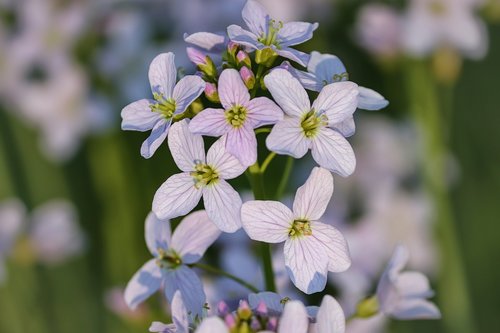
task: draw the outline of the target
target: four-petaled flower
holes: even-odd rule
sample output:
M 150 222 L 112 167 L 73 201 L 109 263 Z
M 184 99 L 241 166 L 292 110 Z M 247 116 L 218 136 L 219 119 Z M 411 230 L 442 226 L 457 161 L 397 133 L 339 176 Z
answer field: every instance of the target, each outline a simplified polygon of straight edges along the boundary
M 145 237 L 147 246 L 154 258 L 146 262 L 132 278 L 125 289 L 125 299 L 128 306 L 133 309 L 162 287 L 168 300 L 172 302 L 176 291 L 180 291 L 186 308 L 192 313 L 201 315 L 202 309 L 206 299 L 202 284 L 195 272 L 187 266 L 200 260 L 206 250 L 220 235 L 220 231 L 209 218 L 205 211 L 197 211 L 184 218 L 171 236 L 170 220 L 160 220 L 152 212 L 148 215 L 145 225 Z
M 261 97 L 250 99 L 250 95 L 239 73 L 234 69 L 226 69 L 221 74 L 219 80 L 219 98 L 224 109 L 217 109 L 209 108 L 204 110 L 192 119 L 189 126 L 192 133 L 213 136 L 219 136 L 226 135 L 226 148 L 227 152 L 235 156 L 245 167 L 254 164 L 257 160 L 257 141 L 253 129 L 259 127 L 266 125 L 274 124 L 283 119 L 283 112 L 274 102 L 265 97 Z
M 397 319 L 409 320 L 414 319 L 437 319 L 441 318 L 441 314 L 438 308 L 426 299 L 433 296 L 434 294 L 430 287 L 427 277 L 421 273 L 413 271 L 401 272 L 408 261 L 409 255 L 407 248 L 400 245 L 395 250 L 391 259 L 378 284 L 376 294 L 377 299 L 381 312 Z
M 145 158 L 150 158 L 165 139 L 167 135 L 174 116 L 183 113 L 194 100 L 199 97 L 204 90 L 205 86 L 205 82 L 199 77 L 194 75 L 189 75 L 182 78 L 176 85 L 177 70 L 174 61 L 174 53 L 165 53 L 159 55 L 153 59 L 149 69 L 149 79 L 154 99 L 142 99 L 132 103 L 125 107 L 121 112 L 122 122 L 121 126 L 123 130 L 146 131 L 151 130 L 151 134 L 144 142 L 141 147 L 141 155 Z
M 311 106 L 309 98 L 305 90 L 297 79 L 285 69 L 279 68 L 274 70 L 264 78 L 265 84 L 275 100 L 285 113 L 284 119 L 276 124 L 267 138 L 266 144 L 269 149 L 280 154 L 287 154 L 300 159 L 311 149 L 313 158 L 320 166 L 343 176 L 351 175 L 355 168 L 356 160 L 351 146 L 342 134 L 345 121 L 351 118 L 356 109 L 358 102 L 358 86 L 352 82 L 342 82 L 326 85 L 320 92 L 317 98 Z
M 168 139 L 168 144 L 174 160 L 177 165 L 183 172 L 172 176 L 165 181 L 156 192 L 153 201 L 152 210 L 160 219 L 172 218 L 188 214 L 197 204 L 203 195 L 205 208 L 211 220 L 224 232 L 234 232 L 241 227 L 240 211 L 242 202 L 238 193 L 227 183 L 226 179 L 232 179 L 242 174 L 246 168 L 233 156 L 225 151 L 225 136 L 213 144 L 206 155 L 202 136 L 191 133 L 189 129 L 189 121 L 185 119 L 172 125 Z
M 283 57 L 294 61 L 305 67 L 309 60 L 309 55 L 305 53 L 298 51 L 290 47 L 304 42 L 312 38 L 314 30 L 318 27 L 318 23 L 294 22 L 285 23 L 276 21 L 270 18 L 265 9 L 257 1 L 249 0 L 243 9 L 242 14 L 243 19 L 250 30 L 246 30 L 237 25 L 230 25 L 227 30 L 230 39 L 235 43 L 246 46 L 252 49 L 261 50 L 268 48 L 272 49 L 275 53 Z
M 304 292 L 309 294 L 323 290 L 326 284 L 327 271 L 340 272 L 347 270 L 351 263 L 350 257 L 346 241 L 342 234 L 334 227 L 318 221 L 325 211 L 333 192 L 333 178 L 330 172 L 324 169 L 315 167 L 304 185 L 297 190 L 293 206 L 293 212 L 282 203 L 274 201 L 249 201 L 242 205 L 242 222 L 245 230 L 251 239 L 269 243 L 280 243 L 285 241 L 284 253 L 287 270 L 295 286 Z

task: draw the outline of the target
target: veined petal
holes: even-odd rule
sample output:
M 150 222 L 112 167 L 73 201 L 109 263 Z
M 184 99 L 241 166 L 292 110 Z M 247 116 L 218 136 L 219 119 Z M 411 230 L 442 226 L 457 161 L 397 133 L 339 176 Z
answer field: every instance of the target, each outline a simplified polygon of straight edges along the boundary
M 300 118 L 294 118 L 285 116 L 283 120 L 278 122 L 272 129 L 271 132 L 266 139 L 266 145 L 268 149 L 277 153 L 289 155 L 295 158 L 302 158 L 308 151 L 311 142 L 306 138 L 300 125 Z
M 346 82 L 338 82 L 330 84 L 324 87 L 314 102 L 312 107 L 320 114 L 324 113 L 327 115 L 329 126 L 331 126 L 342 122 L 352 115 L 356 110 L 358 103 L 358 86 L 352 82 L 348 81 Z
M 242 11 L 242 17 L 248 27 L 254 34 L 258 35 L 261 33 L 267 34 L 269 17 L 264 7 L 258 2 L 253 0 L 249 0 L 245 5 Z
M 152 322 L 149 328 L 149 332 L 160 333 L 168 333 L 175 332 L 176 328 L 175 324 L 165 324 L 161 322 L 155 321 L 156 322 Z
M 171 227 L 169 219 L 163 220 L 158 219 L 154 213 L 150 212 L 146 218 L 145 227 L 145 238 L 147 246 L 152 255 L 156 257 L 158 254 L 157 250 L 160 248 L 163 249 L 168 249 L 169 245 L 171 242 Z
M 166 298 L 171 302 L 176 291 L 180 291 L 184 304 L 188 312 L 191 312 L 193 316 L 199 314 L 201 317 L 203 306 L 206 300 L 206 298 L 202 283 L 196 273 L 191 269 L 184 265 L 183 265 L 176 269 L 167 271 L 165 274 L 165 281 L 164 285 Z
M 284 112 L 289 116 L 298 118 L 302 116 L 304 113 L 309 111 L 311 106 L 310 103 L 309 98 L 305 90 L 297 79 L 292 76 L 287 70 L 279 68 L 274 70 L 264 78 L 265 84 L 267 88 L 270 92 L 277 104 L 280 105 Z
M 203 49 L 209 52 L 213 52 L 218 53 L 224 50 L 227 41 L 224 35 L 208 32 L 198 32 L 191 34 L 184 34 L 184 41 L 190 44 L 194 45 Z
M 226 179 L 232 179 L 237 177 L 241 175 L 245 171 L 247 167 L 241 164 L 238 159 L 226 151 L 226 144 L 227 136 L 223 136 L 212 145 L 208 151 L 207 156 L 207 163 L 215 168 L 221 178 Z
M 246 104 L 248 121 L 251 124 L 252 128 L 257 128 L 262 126 L 274 124 L 283 119 L 284 115 L 282 110 L 278 105 L 268 98 L 264 97 L 259 97 L 253 99 Z
M 168 140 L 168 145 L 172 156 L 179 169 L 185 172 L 189 172 L 194 170 L 194 166 L 198 163 L 205 163 L 205 154 L 203 136 L 191 133 L 190 129 L 191 123 L 186 119 L 173 124 L 170 130 L 170 134 Z
M 390 103 L 382 95 L 375 91 L 371 89 L 359 86 L 358 87 L 359 91 L 358 100 L 358 108 L 366 110 L 379 110 L 387 106 Z
M 343 311 L 341 307 L 337 301 L 333 297 L 329 295 L 324 295 L 322 302 L 317 314 L 316 321 L 316 333 L 345 333 L 345 316 Z
M 219 78 L 219 83 L 218 90 L 219 96 L 221 103 L 226 110 L 238 105 L 242 106 L 246 104 L 250 99 L 250 95 L 238 71 L 234 69 L 225 69 L 221 74 Z
M 282 316 L 281 316 L 278 327 L 278 333 L 303 333 L 307 332 L 309 321 L 307 313 L 304 305 L 299 301 L 290 301 L 285 304 Z
M 121 126 L 122 130 L 146 131 L 152 129 L 157 122 L 162 116 L 158 113 L 152 112 L 150 108 L 150 104 L 155 102 L 153 100 L 143 99 L 132 103 L 123 108 L 121 112 L 122 121 Z
M 280 202 L 274 201 L 249 201 L 243 204 L 241 212 L 242 223 L 245 230 L 249 237 L 254 240 L 270 243 L 279 243 L 288 239 L 289 234 L 289 230 L 294 219 L 293 215 L 289 208 Z
M 237 231 L 241 226 L 241 218 L 240 214 L 242 201 L 238 193 L 223 179 L 219 179 L 217 183 L 204 188 L 203 193 L 204 204 L 208 215 L 212 221 L 216 224 L 219 229 L 225 232 L 231 233 Z
M 287 239 L 284 246 L 285 262 L 286 268 L 291 279 L 295 286 L 306 294 L 310 294 L 322 291 L 325 287 L 327 278 L 328 259 L 322 248 L 318 248 L 316 239 L 309 236 L 299 236 L 299 237 Z
M 207 108 L 195 116 L 191 121 L 189 125 L 191 132 L 196 134 L 216 137 L 221 136 L 230 131 L 232 128 L 226 119 L 223 109 L 219 109 Z
M 148 158 L 152 157 L 155 152 L 163 142 L 167 136 L 170 126 L 172 120 L 166 120 L 160 119 L 154 126 L 149 137 L 144 141 L 141 147 L 141 154 L 144 158 L 148 159 Z
M 189 264 L 194 263 L 201 259 L 206 250 L 207 250 L 220 235 L 220 231 L 216 226 L 209 218 L 206 211 L 202 210 L 191 213 L 183 219 L 176 229 L 172 237 L 171 247 L 181 256 L 184 264 Z
M 309 61 L 310 57 L 310 55 L 301 51 L 288 47 L 283 47 L 283 48 L 275 50 L 277 54 L 283 57 L 294 61 L 301 65 L 301 66 L 306 67 Z
M 347 72 L 345 67 L 341 60 L 337 56 L 329 54 L 322 54 L 316 51 L 312 51 L 310 59 L 307 68 L 309 73 L 314 73 L 318 81 L 322 82 L 326 85 L 339 80 L 333 80 L 336 75 L 342 78 L 341 81 L 347 80 L 347 77 L 343 76 Z
M 354 135 L 356 129 L 355 124 L 354 117 L 350 116 L 352 117 L 349 117 L 343 121 L 332 126 L 329 126 L 333 129 L 336 130 L 341 133 L 344 137 L 349 137 L 353 135 Z
M 238 44 L 248 47 L 252 49 L 259 49 L 264 47 L 264 45 L 257 41 L 257 36 L 253 33 L 244 29 L 237 25 L 230 25 L 227 29 L 228 37 L 229 35 L 230 40 Z
M 174 88 L 176 81 L 177 71 L 174 60 L 175 56 L 173 53 L 169 52 L 167 53 L 163 53 L 155 57 L 151 63 L 149 69 L 149 79 L 152 91 L 162 94 L 166 99 L 171 98 L 173 93 Z
M 355 155 L 348 141 L 338 132 L 329 128 L 323 127 L 317 134 L 312 143 L 312 155 L 315 161 L 321 166 L 344 177 L 351 175 L 354 171 L 356 163 Z
M 296 77 L 305 89 L 319 92 L 324 86 L 323 82 L 322 82 L 317 78 L 315 74 L 299 70 L 296 69 L 290 66 L 289 68 L 288 66 L 288 71 L 295 77 Z
M 210 317 L 206 318 L 202 321 L 200 325 L 195 332 L 196 333 L 229 333 L 229 330 L 225 324 L 223 320 L 218 317 L 214 316 L 215 317 Z
M 175 113 L 178 114 L 182 113 L 192 104 L 194 100 L 200 96 L 203 92 L 205 88 L 205 83 L 199 76 L 193 75 L 189 75 L 184 77 L 178 82 L 173 91 L 172 97 L 176 104 L 176 108 Z
M 137 271 L 129 282 L 125 290 L 124 295 L 125 300 L 129 308 L 134 309 L 140 304 L 159 289 L 162 281 L 162 274 L 161 270 L 155 261 L 157 259 L 152 259 L 147 262 Z
M 189 333 L 189 327 L 188 312 L 186 308 L 180 291 L 176 291 L 172 299 L 171 304 L 171 308 L 172 320 L 175 325 L 176 333 Z
M 152 209 L 158 218 L 163 219 L 172 218 L 185 215 L 191 211 L 198 203 L 202 195 L 202 190 L 196 188 L 193 178 L 189 173 L 180 173 L 172 176 L 165 181 L 156 192 L 153 200 Z
M 439 310 L 433 303 L 423 299 L 405 299 L 400 301 L 390 315 L 397 319 L 403 320 L 426 319 L 441 319 L 441 314 Z
M 249 123 L 245 123 L 242 127 L 238 128 L 234 128 L 227 133 L 226 147 L 226 151 L 236 157 L 240 163 L 244 166 L 249 166 L 253 164 L 257 161 L 257 141 L 256 136 Z
M 347 270 L 351 264 L 351 260 L 348 247 L 346 240 L 340 231 L 333 226 L 316 221 L 311 223 L 312 235 L 308 237 L 315 239 L 316 247 L 328 256 L 328 271 L 335 272 L 342 272 Z
M 310 220 L 318 220 L 324 213 L 333 194 L 334 186 L 334 182 L 333 177 L 329 171 L 323 168 L 315 167 L 312 171 L 306 182 L 297 190 L 293 206 L 293 211 L 296 218 L 304 218 Z
M 278 34 L 280 41 L 280 45 L 287 46 L 291 46 L 299 44 L 311 39 L 313 36 L 313 32 L 319 27 L 318 23 L 298 22 L 288 22 L 283 25 Z

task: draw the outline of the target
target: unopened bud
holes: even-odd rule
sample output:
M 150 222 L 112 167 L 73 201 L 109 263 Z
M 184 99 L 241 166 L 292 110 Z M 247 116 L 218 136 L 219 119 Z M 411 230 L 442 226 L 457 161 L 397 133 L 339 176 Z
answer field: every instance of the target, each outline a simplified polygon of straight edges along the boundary
M 217 86 L 213 83 L 206 82 L 204 93 L 208 100 L 214 103 L 219 103 L 220 101 L 217 89 Z
M 231 313 L 229 313 L 224 317 L 224 321 L 227 327 L 231 329 L 235 327 L 236 327 L 236 321 L 234 317 Z
M 238 333 L 251 333 L 252 331 L 248 323 L 246 321 L 241 323 L 239 329 L 238 328 Z
M 244 300 L 243 299 L 240 303 L 237 313 L 240 319 L 244 320 L 248 320 L 250 319 L 252 315 L 252 311 L 249 306 L 248 302 L 247 302 Z
M 205 74 L 205 75 L 210 78 L 217 76 L 217 70 L 215 65 L 210 57 L 206 54 L 198 49 L 191 47 L 187 47 L 187 54 L 190 61 L 197 65 L 198 69 Z
M 228 43 L 227 50 L 228 54 L 233 55 L 231 56 L 236 57 L 236 53 L 237 53 L 239 47 L 238 44 L 235 43 L 231 41 Z
M 262 315 L 266 315 L 268 313 L 268 309 L 266 305 L 262 300 L 255 309 L 258 314 Z
M 278 319 L 275 317 L 270 317 L 268 321 L 266 327 L 267 330 L 272 331 L 276 331 L 277 329 L 278 323 Z
M 372 297 L 367 298 L 359 302 L 356 307 L 356 317 L 361 318 L 367 318 L 371 317 L 375 315 L 379 312 L 379 304 L 378 300 L 376 296 L 372 296 Z
M 248 89 L 252 89 L 255 85 L 256 80 L 255 77 L 254 73 L 247 67 L 246 68 L 245 66 L 240 69 L 240 75 L 245 84 L 245 85 Z
M 261 50 L 257 50 L 256 53 L 255 59 L 256 63 L 264 65 L 270 68 L 278 56 L 276 52 L 272 49 L 273 48 L 268 47 Z
M 217 306 L 217 309 L 219 316 L 224 316 L 228 314 L 230 312 L 229 309 L 228 305 L 223 301 L 220 301 Z
M 236 57 L 238 65 L 245 66 L 251 68 L 251 60 L 249 56 L 245 51 L 242 50 L 238 51 L 238 52 Z

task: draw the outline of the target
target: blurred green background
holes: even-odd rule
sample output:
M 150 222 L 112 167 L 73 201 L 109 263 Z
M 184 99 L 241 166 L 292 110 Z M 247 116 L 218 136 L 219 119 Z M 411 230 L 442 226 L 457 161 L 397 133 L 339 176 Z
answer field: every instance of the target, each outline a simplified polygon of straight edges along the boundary
M 117 92 L 111 79 L 100 74 L 94 63 L 96 51 L 109 41 L 99 35 L 101 26 L 95 25 L 85 33 L 72 52 L 89 74 L 92 85 L 107 97 L 112 110 L 112 125 L 105 131 L 86 137 L 75 155 L 64 163 L 53 163 L 40 152 L 37 131 L 25 123 L 7 103 L 0 102 L 0 199 L 16 197 L 22 200 L 29 210 L 53 198 L 67 198 L 76 205 L 80 223 L 86 235 L 87 249 L 84 255 L 54 266 L 40 264 L 25 256 L 21 244 L 7 261 L 8 273 L 6 282 L 0 286 L 0 333 L 121 332 L 146 332 L 151 320 L 167 320 L 157 298 L 150 301 L 149 312 L 141 316 L 125 318 L 113 313 L 105 304 L 105 294 L 112 287 L 125 285 L 134 272 L 149 256 L 143 240 L 143 221 L 149 211 L 154 191 L 176 168 L 164 144 L 150 161 L 140 157 L 139 148 L 146 135 L 141 133 L 120 131 L 118 111 L 135 98 Z M 450 150 L 458 167 L 458 179 L 449 189 L 463 258 L 477 332 L 484 333 L 500 332 L 499 312 L 500 248 L 499 202 L 500 198 L 500 94 L 500 25 L 488 24 L 490 46 L 487 56 L 479 61 L 464 60 L 462 73 L 454 89 L 451 123 Z M 392 104 L 378 114 L 358 112 L 358 117 L 389 117 L 395 119 L 411 119 L 410 105 L 404 86 L 404 72 L 399 69 L 388 71 L 384 70 L 352 40 L 352 25 L 361 2 L 355 1 L 347 5 L 337 6 L 331 15 L 324 14 L 314 40 L 305 45 L 302 49 L 335 53 L 343 60 L 354 81 L 381 92 Z M 393 322 L 390 332 L 443 332 L 439 322 Z M 165 46 L 170 38 L 170 23 L 160 20 L 159 29 L 150 43 Z M 136 69 L 135 79 L 147 87 L 147 67 L 151 56 Z M 232 184 L 248 189 L 247 180 L 243 177 Z M 285 159 L 279 158 L 272 171 L 277 174 Z M 136 4 L 125 8 L 134 11 L 148 11 Z M 162 4 L 155 3 L 158 9 L 165 10 Z M 271 187 L 275 177 L 269 177 Z M 135 49 L 139 54 L 145 50 Z

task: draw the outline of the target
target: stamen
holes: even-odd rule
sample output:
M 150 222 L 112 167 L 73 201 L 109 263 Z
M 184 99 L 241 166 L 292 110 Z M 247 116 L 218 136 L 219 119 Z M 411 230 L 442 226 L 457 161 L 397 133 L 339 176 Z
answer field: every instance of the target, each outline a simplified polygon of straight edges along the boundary
M 219 180 L 219 176 L 214 168 L 206 164 L 201 163 L 197 163 L 195 167 L 195 171 L 191 172 L 190 174 L 193 178 L 195 183 L 195 187 L 198 189 L 215 183 Z
M 225 111 L 225 116 L 228 123 L 232 126 L 236 128 L 238 128 L 242 127 L 247 117 L 247 110 L 244 106 L 237 105 L 232 108 Z
M 318 113 L 313 109 L 306 114 L 304 116 L 301 122 L 301 126 L 303 130 L 304 134 L 308 139 L 314 137 L 322 126 L 326 126 L 328 123 L 328 118 L 324 112 Z
M 176 103 L 172 98 L 166 99 L 165 98 L 161 93 L 154 92 L 153 94 L 154 100 L 155 98 L 156 103 L 152 104 L 150 104 L 150 108 L 152 112 L 156 112 L 161 114 L 167 119 L 168 119 L 172 118 L 176 109 Z
M 169 269 L 174 269 L 182 265 L 182 260 L 181 258 L 175 251 L 171 249 L 167 250 L 161 249 L 163 248 L 158 248 L 158 259 L 156 259 L 156 263 L 160 268 Z
M 310 221 L 305 219 L 297 219 L 296 221 L 295 219 L 289 231 L 289 236 L 291 237 L 308 236 L 312 235 L 312 230 L 310 225 Z

